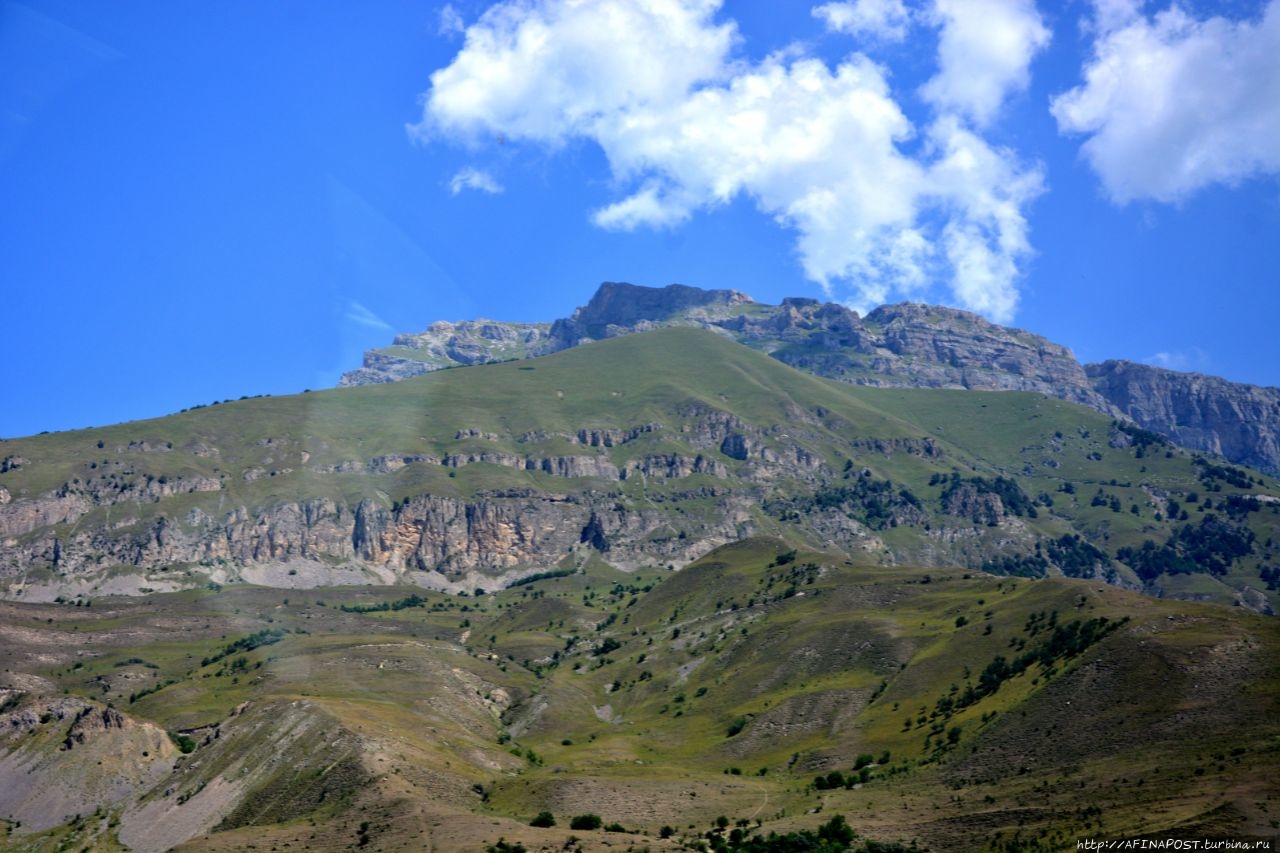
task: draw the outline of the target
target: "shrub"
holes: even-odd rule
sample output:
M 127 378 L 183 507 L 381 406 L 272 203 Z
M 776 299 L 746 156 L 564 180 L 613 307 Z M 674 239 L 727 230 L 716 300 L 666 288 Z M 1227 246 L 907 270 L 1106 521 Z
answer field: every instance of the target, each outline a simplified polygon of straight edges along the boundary
M 595 814 L 583 814 L 572 818 L 570 824 L 570 829 L 577 830 L 595 830 L 600 829 L 603 824 L 601 817 Z
M 555 827 L 556 821 L 552 813 L 548 811 L 542 811 L 531 820 L 529 825 L 533 827 L 546 828 Z
M 183 754 L 189 754 L 195 750 L 196 746 L 196 742 L 190 737 L 184 734 L 178 733 L 171 733 L 170 737 L 179 750 Z

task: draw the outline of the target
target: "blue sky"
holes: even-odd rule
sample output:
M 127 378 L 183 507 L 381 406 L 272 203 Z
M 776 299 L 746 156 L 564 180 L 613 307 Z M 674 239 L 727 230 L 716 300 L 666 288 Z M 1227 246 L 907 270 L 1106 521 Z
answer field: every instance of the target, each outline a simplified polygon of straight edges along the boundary
M 835 299 L 860 309 L 906 299 L 963 306 L 1071 346 L 1082 361 L 1124 358 L 1280 386 L 1280 0 L 1192 2 L 977 0 L 857 0 L 811 4 L 701 0 L 468 2 L 0 2 L 0 269 L 5 319 L 0 437 L 154 417 L 213 400 L 330 386 L 370 348 L 439 319 L 549 320 L 572 312 L 604 280 L 737 288 L 766 303 L 793 295 Z

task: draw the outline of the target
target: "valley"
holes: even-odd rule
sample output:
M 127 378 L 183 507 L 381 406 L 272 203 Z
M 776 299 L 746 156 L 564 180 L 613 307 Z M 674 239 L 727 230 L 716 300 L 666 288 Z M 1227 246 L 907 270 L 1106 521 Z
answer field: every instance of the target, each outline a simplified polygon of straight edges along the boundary
M 1079 835 L 1184 832 L 1270 833 L 1279 735 L 1275 710 L 1279 635 L 1274 619 L 1216 606 L 1163 601 L 1092 582 L 866 566 L 838 555 L 792 549 L 778 540 L 755 539 L 719 549 L 678 572 L 621 573 L 602 563 L 475 597 L 371 587 L 291 591 L 239 586 L 95 603 L 92 607 L 4 604 L 5 674 L 11 681 L 4 714 L 7 850 L 41 850 L 92 843 L 92 849 L 182 850 L 309 849 L 479 849 L 502 838 L 534 848 L 560 849 L 573 834 L 584 849 L 675 849 L 727 818 L 761 832 L 813 829 L 838 812 L 864 837 L 933 849 L 1056 850 Z M 571 817 L 597 813 L 614 831 L 570 832 Z M 556 817 L 552 829 L 527 826 L 543 810 Z M 1034 655 L 1020 673 L 992 665 Z M 18 780 L 35 770 L 43 788 Z

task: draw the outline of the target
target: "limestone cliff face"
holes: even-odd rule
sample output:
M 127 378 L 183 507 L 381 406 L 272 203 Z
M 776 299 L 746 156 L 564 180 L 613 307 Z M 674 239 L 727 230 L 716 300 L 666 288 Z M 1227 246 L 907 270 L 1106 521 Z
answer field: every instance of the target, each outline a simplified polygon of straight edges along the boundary
M 549 324 L 501 322 L 481 319 L 454 323 L 443 321 L 434 322 L 422 333 L 397 335 L 389 349 L 365 352 L 362 368 L 343 374 L 339 386 L 375 384 L 401 380 L 442 368 L 537 356 L 564 348 L 549 336 Z
M 733 290 L 708 290 L 676 284 L 659 289 L 623 283 L 604 282 L 587 305 L 577 308 L 571 317 L 548 323 L 525 323 L 484 320 L 434 323 L 421 333 L 396 335 L 391 347 L 365 352 L 362 367 L 344 374 L 338 384 L 346 386 L 392 382 L 443 368 L 544 355 L 584 343 L 670 325 L 690 325 L 713 328 L 731 316 L 738 306 L 753 304 L 750 297 Z
M 585 306 L 578 308 L 570 318 L 558 320 L 552 325 L 550 336 L 560 348 L 651 328 L 656 324 L 678 319 L 686 323 L 711 323 L 724 317 L 726 309 L 753 303 L 749 296 L 733 290 L 708 290 L 676 284 L 661 288 L 652 288 L 623 283 L 605 282 Z
M 577 549 L 607 551 L 611 563 L 626 568 L 669 561 L 687 562 L 716 546 L 753 533 L 750 497 L 728 490 L 704 489 L 693 496 L 717 508 L 702 519 L 683 520 L 676 530 L 670 513 L 659 508 L 625 508 L 609 495 L 565 496 L 532 491 L 496 493 L 469 500 L 425 494 L 393 507 L 368 497 L 353 507 L 327 499 L 283 503 L 251 509 L 241 506 L 216 519 L 197 509 L 178 521 L 163 515 L 121 530 L 98 528 L 60 535 L 52 531 L 0 550 L 0 575 L 17 575 L 37 564 L 64 578 L 89 575 L 109 566 L 130 566 L 148 570 L 177 566 L 232 567 L 312 561 L 361 563 L 387 569 L 397 576 L 412 572 L 433 572 L 450 581 L 488 577 L 506 579 L 555 566 Z
M 1124 414 L 1145 428 L 1164 434 L 1181 446 L 1224 456 L 1230 460 L 1272 473 L 1280 472 L 1280 390 L 1230 382 L 1217 377 L 1175 371 L 1124 361 L 1108 361 L 1087 366 L 1086 370 L 1095 389 L 1109 400 Z
M 993 324 L 975 314 L 955 309 L 906 303 L 878 308 L 867 316 L 866 323 L 877 330 L 877 358 L 871 362 L 871 372 L 884 377 L 885 385 L 896 379 L 918 387 L 959 387 L 980 390 L 1014 390 L 1039 392 L 1108 412 L 1107 403 L 1092 389 L 1085 372 L 1070 349 L 1023 330 Z
M 407 579 L 466 584 L 500 583 L 558 566 L 578 552 L 607 551 L 610 563 L 625 568 L 691 561 L 711 548 L 755 533 L 759 488 L 778 479 L 816 481 L 833 473 L 817 455 L 796 444 L 783 450 L 771 439 L 782 427 L 758 427 L 703 402 L 682 406 L 678 430 L 651 421 L 626 428 L 583 427 L 573 431 L 502 436 L 477 429 L 458 430 L 453 439 L 473 448 L 456 452 L 379 455 L 369 459 L 271 469 L 276 484 L 305 476 L 321 494 L 357 481 L 364 498 L 315 497 L 247 503 L 239 493 L 240 483 L 257 480 L 224 469 L 219 477 L 146 475 L 123 449 L 123 459 L 94 464 L 92 477 L 75 476 L 45 495 L 19 496 L 0 507 L 0 577 L 22 578 L 35 568 L 54 583 L 76 584 L 120 567 L 163 572 L 189 569 L 226 579 L 252 567 L 314 565 L 368 567 L 383 581 L 424 571 Z M 431 469 L 450 471 L 472 467 L 512 469 L 522 481 L 527 471 L 563 484 L 552 488 L 513 487 L 482 490 L 466 498 L 427 491 L 393 503 L 381 491 L 402 473 L 421 477 Z M 267 460 L 307 459 L 283 439 L 258 442 L 244 472 L 263 471 Z M 691 478 L 697 482 L 638 501 L 624 501 L 616 488 L 626 480 L 670 484 Z M 790 411 L 788 428 L 799 437 L 813 417 Z M 549 454 L 545 446 L 577 445 L 579 452 Z M 684 503 L 698 504 L 698 513 L 684 516 Z M 494 443 L 493 450 L 475 447 L 477 442 Z M 201 444 L 199 456 L 216 449 Z
M 1084 371 L 1069 349 L 1027 331 L 993 324 L 972 313 L 949 308 L 908 303 L 880 307 L 863 318 L 842 306 L 803 299 L 787 299 L 775 310 L 758 317 L 744 318 L 729 326 L 746 344 L 761 347 L 783 362 L 817 374 L 859 384 L 880 386 L 1032 391 L 1065 399 L 1111 413 L 1108 403 L 1092 388 Z

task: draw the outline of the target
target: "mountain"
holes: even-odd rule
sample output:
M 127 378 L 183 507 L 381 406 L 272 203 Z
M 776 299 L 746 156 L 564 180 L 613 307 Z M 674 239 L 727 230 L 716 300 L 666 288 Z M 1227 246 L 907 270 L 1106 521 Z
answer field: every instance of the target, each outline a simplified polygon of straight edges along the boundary
M 1230 461 L 1280 474 L 1280 390 L 1233 383 L 1220 379 L 1119 362 L 1081 366 L 1068 348 L 1026 331 L 994 324 L 974 314 L 951 308 L 906 303 L 877 308 L 864 318 L 841 305 L 800 298 L 784 299 L 779 306 L 762 305 L 733 290 L 707 291 L 680 285 L 657 288 L 607 282 L 572 317 L 546 325 L 482 321 L 434 324 L 421 335 L 398 335 L 391 348 L 366 352 L 363 366 L 342 376 L 341 386 L 394 381 L 442 368 L 542 355 L 586 342 L 669 326 L 693 326 L 715 330 L 800 369 L 842 381 L 872 386 L 1034 391 L 1085 405 L 1105 414 L 1122 416 L 1189 449 L 1222 455 Z
M 1095 389 L 1133 421 L 1167 436 L 1178 445 L 1222 456 L 1235 462 L 1273 473 L 1280 469 L 1280 390 L 1229 382 L 1217 377 L 1178 372 L 1125 361 L 1108 361 L 1087 366 L 1086 371 Z
M 879 564 L 967 568 L 1019 575 L 1069 574 L 1164 595 L 1219 600 L 1269 612 L 1277 603 L 1272 575 L 1280 490 L 1260 474 L 1179 451 L 1159 436 L 1087 408 L 1038 394 L 865 387 L 824 380 L 705 330 L 677 326 L 576 346 L 545 357 L 436 372 L 400 382 L 222 404 L 149 421 L 7 441 L 0 449 L 0 573 L 10 598 L 70 600 L 241 581 L 286 587 L 378 582 L 457 590 L 501 588 L 528 576 L 600 559 L 625 570 L 686 564 L 720 545 L 763 534 L 811 547 L 835 548 Z
M 894 341 L 904 365 L 923 344 L 888 310 L 865 318 L 812 302 L 763 309 L 733 293 L 679 292 L 687 324 L 653 321 L 664 300 L 616 288 L 603 312 L 581 311 L 534 342 L 603 334 L 547 355 L 445 370 L 393 382 L 201 407 L 161 419 L 0 441 L 0 846 L 9 851 L 478 850 L 718 850 L 765 849 L 805 849 L 820 832 L 841 850 L 1062 850 L 1082 836 L 1211 837 L 1273 833 L 1280 714 L 1280 483 L 1255 471 L 1182 449 L 1129 421 L 1038 392 L 868 386 L 821 378 L 735 340 L 726 324 L 753 330 L 797 359 L 826 353 L 864 364 L 825 339 Z M 988 341 L 983 363 L 1036 357 L 1045 384 L 1060 361 L 1049 345 L 975 322 L 966 334 Z M 615 316 L 657 328 L 611 337 Z M 958 351 L 947 369 L 982 373 Z

